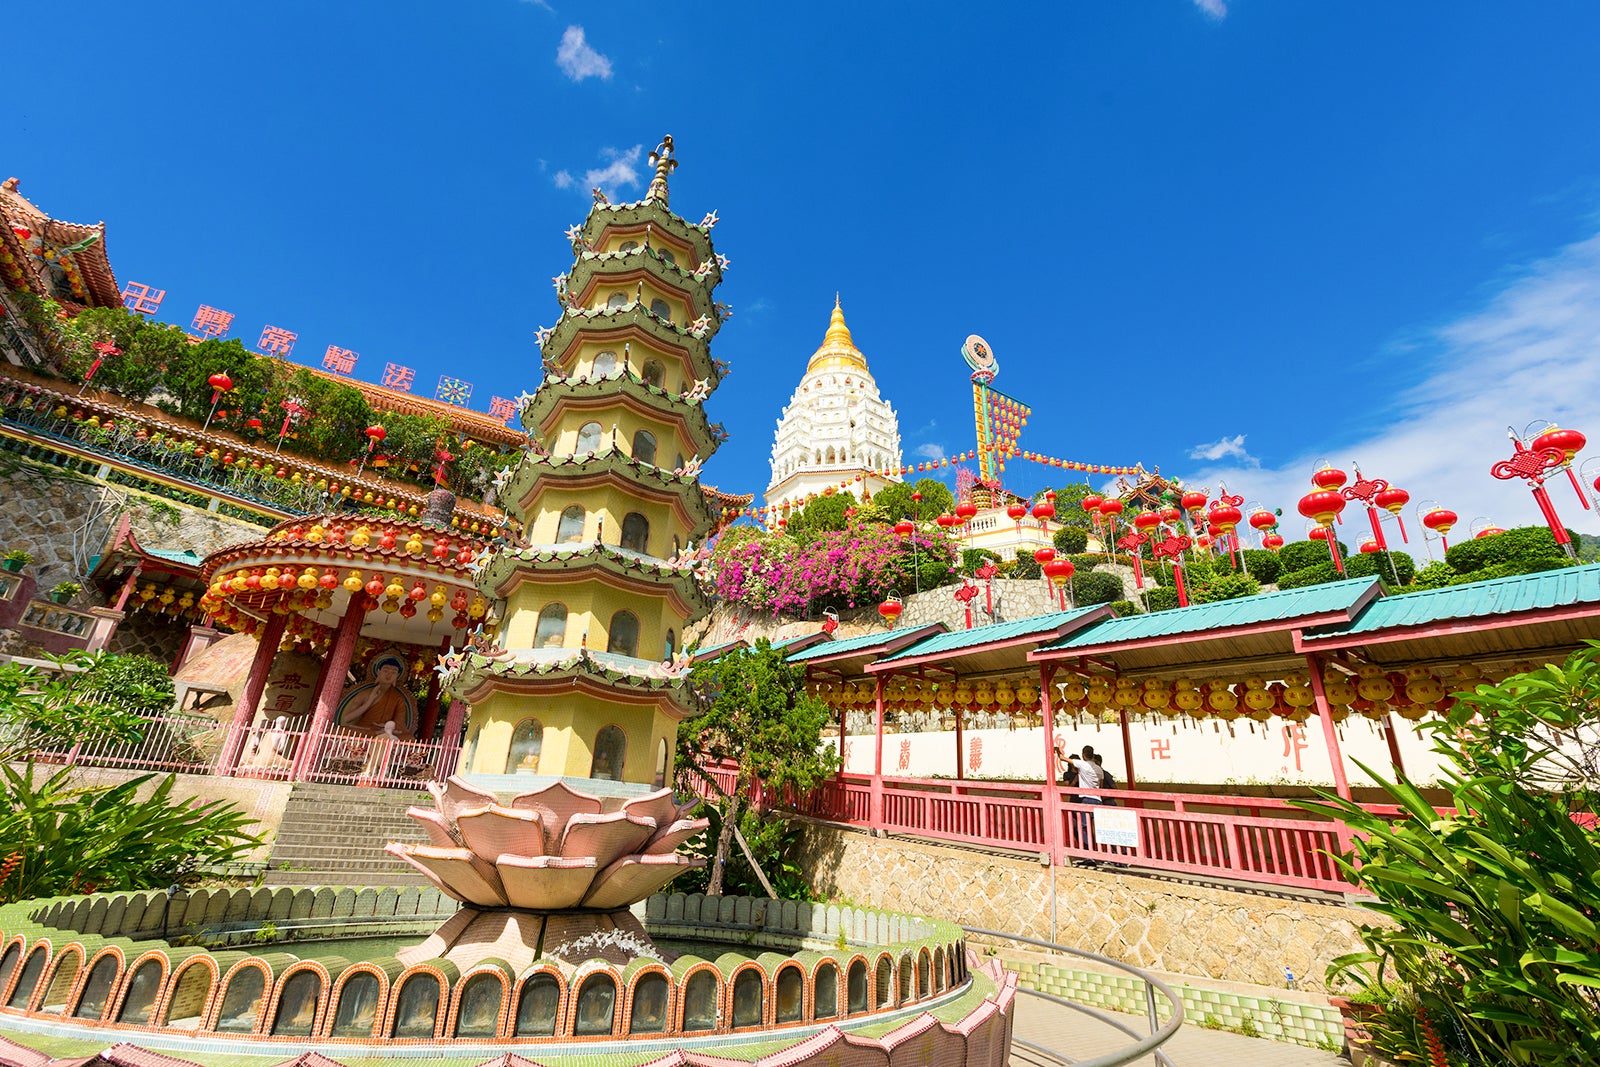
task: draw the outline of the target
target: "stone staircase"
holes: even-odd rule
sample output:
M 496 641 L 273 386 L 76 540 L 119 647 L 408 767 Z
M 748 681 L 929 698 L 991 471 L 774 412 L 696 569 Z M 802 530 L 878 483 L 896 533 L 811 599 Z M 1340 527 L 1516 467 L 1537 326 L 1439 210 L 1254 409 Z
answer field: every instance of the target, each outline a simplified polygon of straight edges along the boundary
M 389 841 L 427 843 L 421 827 L 404 813 L 410 805 L 432 807 L 432 798 L 424 792 L 298 782 L 289 797 L 271 853 L 264 881 L 266 885 L 327 885 L 331 886 L 428 885 L 427 880 L 383 849 Z

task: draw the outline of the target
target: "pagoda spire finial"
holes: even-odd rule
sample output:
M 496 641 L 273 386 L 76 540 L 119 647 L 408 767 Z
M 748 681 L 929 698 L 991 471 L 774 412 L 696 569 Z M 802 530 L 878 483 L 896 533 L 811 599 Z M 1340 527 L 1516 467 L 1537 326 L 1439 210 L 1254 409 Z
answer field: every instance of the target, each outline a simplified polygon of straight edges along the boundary
M 647 201 L 658 201 L 665 206 L 669 202 L 668 176 L 678 165 L 675 153 L 672 135 L 665 134 L 661 143 L 649 154 L 648 161 L 654 169 L 654 176 L 648 188 L 646 196 Z
M 836 299 L 822 345 L 813 355 L 808 364 L 808 370 L 830 367 L 860 370 L 865 371 L 867 367 L 864 356 L 856 347 L 845 319 L 839 295 L 836 292 Z

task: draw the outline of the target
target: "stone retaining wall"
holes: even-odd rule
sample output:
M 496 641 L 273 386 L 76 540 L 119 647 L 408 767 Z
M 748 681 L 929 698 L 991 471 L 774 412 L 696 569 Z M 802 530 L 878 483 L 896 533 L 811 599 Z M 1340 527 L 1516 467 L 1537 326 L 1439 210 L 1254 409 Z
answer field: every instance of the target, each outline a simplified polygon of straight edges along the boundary
M 1073 867 L 1052 869 L 1035 861 L 895 838 L 883 839 L 829 825 L 806 823 L 797 862 L 811 874 L 813 888 L 820 896 L 1055 941 L 1157 971 L 1283 988 L 1288 967 L 1301 990 L 1324 992 L 1324 971 L 1334 957 L 1360 948 L 1357 925 L 1376 918 L 1358 907 L 1200 886 L 1108 871 Z M 1052 923 L 1051 875 L 1056 895 Z

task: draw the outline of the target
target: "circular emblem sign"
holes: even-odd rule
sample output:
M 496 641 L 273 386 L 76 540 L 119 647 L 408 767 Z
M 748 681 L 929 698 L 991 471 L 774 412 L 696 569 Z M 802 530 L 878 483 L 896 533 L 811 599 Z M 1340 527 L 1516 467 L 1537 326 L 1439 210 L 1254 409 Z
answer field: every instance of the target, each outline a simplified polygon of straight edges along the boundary
M 998 364 L 991 347 L 980 335 L 968 335 L 962 347 L 962 355 L 969 366 L 974 372 L 992 377 L 998 373 Z

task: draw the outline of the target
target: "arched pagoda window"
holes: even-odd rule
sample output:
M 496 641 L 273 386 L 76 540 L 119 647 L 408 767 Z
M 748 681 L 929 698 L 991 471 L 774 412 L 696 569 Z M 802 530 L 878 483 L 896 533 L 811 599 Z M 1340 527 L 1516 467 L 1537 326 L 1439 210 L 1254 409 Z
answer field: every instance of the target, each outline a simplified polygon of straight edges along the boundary
M 563 510 L 560 516 L 556 536 L 556 544 L 579 543 L 582 539 L 586 517 L 586 510 L 580 505 L 571 505 Z
M 669 305 L 665 300 L 658 298 L 653 298 L 650 307 L 653 315 L 667 322 L 671 322 L 671 309 Z
M 610 294 L 607 303 L 607 307 L 614 309 L 626 306 L 629 302 L 629 297 L 625 292 L 617 291 Z
M 514 730 L 506 761 L 505 774 L 523 773 L 538 773 L 540 756 L 542 748 L 543 726 L 539 720 L 531 718 L 520 722 Z
M 641 429 L 634 434 L 632 444 L 632 456 L 635 461 L 655 465 L 657 452 L 657 444 L 655 436 L 649 431 Z
M 646 553 L 649 534 L 649 522 L 644 516 L 636 512 L 630 512 L 623 518 L 620 547 L 641 553 Z
M 541 609 L 538 618 L 534 645 L 539 648 L 550 647 L 562 647 L 564 640 L 568 617 L 567 607 L 561 602 L 552 602 Z
M 594 358 L 591 369 L 591 376 L 596 378 L 607 376 L 615 372 L 618 364 L 618 357 L 614 351 L 606 350 L 598 353 Z
M 600 423 L 595 420 L 584 424 L 579 428 L 576 445 L 574 451 L 578 453 L 595 452 L 599 450 L 602 437 L 602 429 Z
M 664 369 L 661 362 L 654 359 L 646 360 L 642 370 L 641 378 L 645 384 L 661 387 L 664 379 Z
M 632 657 L 637 655 L 639 632 L 639 623 L 637 617 L 627 610 L 621 610 L 612 615 L 608 628 L 607 652 Z
M 621 728 L 615 725 L 608 725 L 601 728 L 596 737 L 590 777 L 602 780 L 621 781 L 625 757 L 626 738 Z

